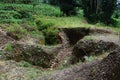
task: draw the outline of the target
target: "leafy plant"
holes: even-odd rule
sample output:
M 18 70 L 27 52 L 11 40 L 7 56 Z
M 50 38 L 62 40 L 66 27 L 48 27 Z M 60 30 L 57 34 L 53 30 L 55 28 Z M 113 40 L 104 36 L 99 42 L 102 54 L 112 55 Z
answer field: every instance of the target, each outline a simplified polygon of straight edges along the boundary
M 116 4 L 117 0 L 98 0 L 100 1 L 94 0 L 82 0 L 83 5 L 84 15 L 89 22 L 95 23 L 99 22 L 99 21 L 104 23 L 108 25 L 108 24 L 112 23 L 112 21 L 111 17 L 116 7 Z
M 54 45 L 58 43 L 58 30 L 56 28 L 52 27 L 49 28 L 44 30 L 43 32 L 45 36 L 45 41 L 46 45 Z
M 26 29 L 21 26 L 17 24 L 13 24 L 15 25 L 10 25 L 7 29 L 7 34 L 13 38 L 17 40 L 22 38 L 27 32 Z
M 12 51 L 13 49 L 10 43 L 9 42 L 6 46 L 6 50 L 8 51 Z
M 30 64 L 28 62 L 24 61 L 20 63 L 20 66 L 23 67 L 30 67 Z
M 54 26 L 54 23 L 52 22 L 48 19 L 44 19 L 40 18 L 42 19 L 38 19 L 35 21 L 38 27 L 38 30 L 41 31 L 48 28 L 49 27 Z

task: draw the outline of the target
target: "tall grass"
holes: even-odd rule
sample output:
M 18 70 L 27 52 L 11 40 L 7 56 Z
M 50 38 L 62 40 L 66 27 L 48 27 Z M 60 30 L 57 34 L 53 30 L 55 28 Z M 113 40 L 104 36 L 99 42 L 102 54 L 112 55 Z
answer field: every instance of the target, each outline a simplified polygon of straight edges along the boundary
M 37 15 L 52 16 L 60 16 L 60 9 L 58 7 L 54 7 L 47 4 L 42 4 L 36 5 L 34 8 L 33 5 L 27 4 L 0 4 L 0 20 L 1 18 L 0 22 L 8 23 L 12 23 L 10 22 L 14 23 L 15 22 L 16 23 L 21 22 L 25 19 L 28 18 L 29 21 L 31 19 L 33 15 Z

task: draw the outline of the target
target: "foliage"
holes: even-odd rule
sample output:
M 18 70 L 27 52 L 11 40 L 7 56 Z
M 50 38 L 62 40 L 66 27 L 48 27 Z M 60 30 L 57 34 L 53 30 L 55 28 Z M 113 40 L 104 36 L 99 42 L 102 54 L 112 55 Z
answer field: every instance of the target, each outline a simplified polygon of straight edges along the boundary
M 102 8 L 101 6 L 102 10 L 103 13 L 101 15 L 101 21 L 105 23 L 106 24 L 110 24 L 110 23 L 114 22 L 111 20 L 111 16 L 112 16 L 116 7 L 117 0 L 103 0 L 102 3 Z M 112 21 L 112 22 L 111 22 L 111 21 Z
M 39 31 L 43 32 L 43 34 L 45 37 L 45 44 L 50 45 L 57 44 L 58 41 L 57 38 L 58 31 L 55 27 L 54 29 L 55 22 L 53 21 L 51 21 L 51 19 L 38 18 L 36 21 L 37 26 Z
M 45 41 L 46 45 L 54 45 L 58 43 L 58 30 L 56 28 L 52 27 L 51 27 L 49 28 L 48 28 L 44 30 L 43 31 L 43 32 L 45 36 Z
M 30 15 L 30 13 L 24 10 L 20 10 L 18 11 L 19 15 L 19 19 L 29 18 L 33 15 Z
M 7 31 L 8 35 L 14 38 L 15 39 L 20 39 L 27 33 L 26 29 L 17 24 L 13 24 L 15 25 L 10 25 L 7 29 Z
M 23 67 L 30 67 L 30 63 L 29 63 L 25 61 L 24 61 L 20 63 L 20 66 Z
M 76 15 L 77 13 L 76 8 L 76 4 L 75 0 L 59 0 L 60 8 L 60 9 L 63 14 L 64 15 L 68 16 L 72 15 Z
M 43 18 L 39 19 L 41 18 L 38 19 L 35 21 L 38 27 L 38 30 L 41 31 L 48 28 L 49 27 L 54 26 L 54 23 L 52 22 L 48 19 L 41 19 Z
M 0 22 L 3 23 L 19 23 L 30 20 L 32 19 L 33 21 L 33 15 L 38 15 L 53 16 L 60 16 L 60 9 L 58 7 L 54 7 L 46 4 L 40 4 L 35 6 L 33 11 L 33 5 L 31 4 L 32 5 L 24 4 L 0 4 L 0 17 L 1 21 Z
M 114 11 L 116 6 L 116 1 L 118 0 L 100 0 L 102 1 L 98 0 L 100 1 L 96 0 L 82 0 L 84 12 L 84 16 L 86 17 L 88 21 L 92 22 L 96 22 L 95 23 L 100 21 L 106 24 L 110 24 L 111 22 L 111 17 Z
M 58 0 L 49 0 L 49 4 L 58 6 L 59 4 Z
M 13 49 L 10 43 L 9 42 L 6 46 L 6 50 L 8 51 L 12 51 Z

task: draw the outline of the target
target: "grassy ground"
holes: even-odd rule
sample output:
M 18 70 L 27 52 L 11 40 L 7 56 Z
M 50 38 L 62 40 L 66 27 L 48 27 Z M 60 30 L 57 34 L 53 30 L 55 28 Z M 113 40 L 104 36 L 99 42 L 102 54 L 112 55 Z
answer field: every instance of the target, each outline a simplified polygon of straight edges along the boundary
M 47 22 L 51 21 L 54 25 L 51 26 L 60 27 L 58 26 L 63 27 L 106 27 L 104 28 L 115 27 L 113 26 L 106 26 L 100 23 L 95 24 L 91 25 L 93 24 L 88 24 L 86 20 L 85 20 L 83 16 L 83 11 L 81 10 L 79 10 L 78 14 L 79 12 L 78 16 L 74 17 L 75 16 L 69 17 L 59 17 L 61 16 L 60 11 L 61 10 L 57 7 L 48 5 L 49 4 L 40 4 L 35 6 L 35 8 L 33 8 L 33 5 L 21 4 L 0 4 L 0 18 L 1 18 L 0 22 L 3 23 L 19 23 L 19 24 L 23 23 L 23 22 L 35 27 L 36 26 L 36 22 L 35 21 L 39 19 L 45 21 L 43 22 Z M 118 29 L 115 28 L 111 28 L 116 30 Z M 116 20 L 119 22 L 119 19 Z M 118 26 L 119 28 L 119 25 Z
M 56 44 L 57 40 L 56 41 L 56 36 L 58 32 L 55 28 L 58 27 L 82 27 L 89 28 L 93 27 L 98 28 L 110 29 L 116 31 L 116 32 L 120 32 L 119 26 L 117 27 L 111 26 L 107 26 L 101 23 L 93 24 L 89 24 L 85 19 L 83 16 L 83 11 L 81 10 L 79 10 L 79 15 L 75 16 L 67 17 L 61 17 L 60 13 L 60 9 L 57 7 L 52 6 L 45 4 L 41 4 L 36 6 L 34 10 L 32 5 L 22 4 L 0 4 L 0 22 L 3 26 L 7 24 L 9 25 L 3 28 L 7 31 L 11 31 L 11 29 L 13 33 L 17 31 L 21 34 L 17 34 L 18 38 L 21 38 L 25 35 L 20 33 L 23 33 L 23 31 L 31 35 L 36 38 L 39 38 L 43 40 L 43 44 Z M 15 28 L 17 25 L 19 29 L 15 30 Z M 51 38 L 52 35 L 52 40 Z M 118 20 L 119 22 L 119 19 Z M 20 28 L 21 27 L 23 28 Z M 51 41 L 48 41 L 49 40 Z

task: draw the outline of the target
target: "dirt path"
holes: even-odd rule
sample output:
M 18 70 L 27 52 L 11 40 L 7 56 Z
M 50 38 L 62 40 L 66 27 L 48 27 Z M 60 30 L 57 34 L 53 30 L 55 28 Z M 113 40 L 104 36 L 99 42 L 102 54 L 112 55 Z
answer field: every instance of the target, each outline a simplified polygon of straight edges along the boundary
M 58 67 L 63 59 L 69 54 L 71 53 L 72 48 L 70 48 L 70 45 L 69 40 L 66 34 L 65 34 L 63 31 L 59 33 L 59 35 L 61 39 L 63 47 L 63 48 L 58 54 L 52 63 L 51 68 L 52 69 Z

